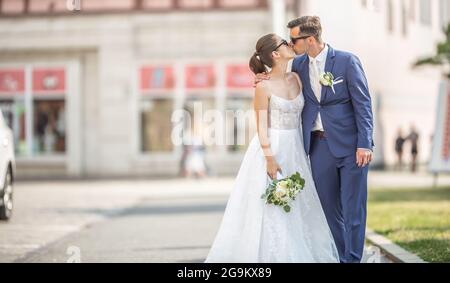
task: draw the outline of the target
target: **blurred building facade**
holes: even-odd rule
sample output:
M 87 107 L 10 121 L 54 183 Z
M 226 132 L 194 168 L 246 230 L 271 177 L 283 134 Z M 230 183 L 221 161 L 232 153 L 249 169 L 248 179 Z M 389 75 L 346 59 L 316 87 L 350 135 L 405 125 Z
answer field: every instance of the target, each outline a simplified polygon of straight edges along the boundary
M 393 143 L 398 126 L 408 129 L 412 121 L 423 135 L 421 160 L 428 159 L 429 140 L 434 124 L 434 115 L 439 84 L 439 76 L 436 70 L 411 70 L 411 64 L 417 57 L 433 53 L 436 41 L 441 39 L 440 27 L 449 20 L 449 1 L 418 0 L 404 1 L 375 0 L 371 1 L 285 0 L 124 0 L 118 1 L 0 0 L 0 106 L 14 131 L 19 174 L 26 177 L 39 176 L 51 177 L 68 176 L 78 177 L 117 176 L 174 176 L 178 174 L 183 147 L 172 143 L 173 110 L 185 108 L 192 113 L 196 102 L 202 102 L 203 111 L 210 109 L 229 110 L 246 110 L 252 108 L 253 78 L 248 69 L 247 62 L 259 37 L 274 30 L 283 31 L 288 20 L 306 14 L 319 15 L 323 21 L 325 41 L 334 47 L 356 53 L 364 64 L 376 106 L 377 162 L 389 164 L 395 162 Z M 206 161 L 212 174 L 236 173 L 246 147 L 234 145 L 207 145 Z M 235 140 L 237 127 L 233 122 L 220 130 L 226 139 Z

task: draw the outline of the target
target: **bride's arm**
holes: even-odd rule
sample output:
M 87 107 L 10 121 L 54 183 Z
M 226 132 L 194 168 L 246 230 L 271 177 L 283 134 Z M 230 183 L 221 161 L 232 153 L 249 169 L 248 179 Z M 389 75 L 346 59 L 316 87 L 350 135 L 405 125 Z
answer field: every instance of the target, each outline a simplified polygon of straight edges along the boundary
M 254 109 L 256 117 L 256 121 L 258 137 L 263 151 L 266 158 L 273 155 L 270 148 L 270 142 L 268 136 L 268 111 L 270 95 L 267 90 L 264 83 L 260 83 L 255 87 L 254 105 Z
M 254 104 L 254 109 L 256 117 L 257 129 L 258 137 L 265 157 L 267 162 L 267 173 L 272 179 L 276 178 L 277 171 L 282 171 L 275 159 L 271 150 L 269 137 L 268 136 L 268 115 L 269 101 L 270 95 L 264 82 L 257 84 L 255 89 Z

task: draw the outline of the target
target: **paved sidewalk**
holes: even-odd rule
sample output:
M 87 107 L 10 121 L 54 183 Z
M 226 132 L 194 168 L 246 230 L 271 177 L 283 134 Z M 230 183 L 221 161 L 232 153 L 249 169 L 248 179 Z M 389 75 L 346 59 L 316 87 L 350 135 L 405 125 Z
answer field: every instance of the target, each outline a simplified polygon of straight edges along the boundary
M 142 199 L 164 199 L 176 197 L 180 198 L 201 196 L 205 197 L 219 195 L 227 195 L 233 179 L 209 179 L 198 181 L 173 180 L 161 181 L 82 181 L 28 182 L 16 183 L 14 195 L 15 205 L 13 218 L 8 222 L 0 222 L 0 262 L 10 262 L 20 258 L 27 254 L 67 235 L 82 230 L 89 224 L 98 223 L 120 213 L 136 204 Z
M 434 183 L 434 175 L 424 172 L 420 172 L 413 174 L 409 172 L 397 172 L 391 171 L 387 172 L 383 171 L 370 171 L 369 174 L 369 180 L 368 178 L 370 188 L 399 188 L 406 187 L 404 188 L 419 187 L 432 187 Z M 437 185 L 440 186 L 450 186 L 450 174 L 443 174 L 438 176 Z
M 152 180 L 86 181 L 24 182 L 18 183 L 15 188 L 15 207 L 13 219 L 8 223 L 0 222 L 0 262 L 24 261 L 39 262 L 67 262 L 69 247 L 79 248 L 84 262 L 94 261 L 199 262 L 203 260 L 214 237 L 221 219 L 228 195 L 233 185 L 234 178 L 210 178 L 202 180 Z M 377 251 L 372 248 L 366 255 L 366 260 L 373 261 Z M 382 262 L 388 259 L 381 257 Z
M 49 245 L 35 251 L 18 260 L 22 262 L 66 262 L 72 260 L 75 254 L 80 262 L 188 262 L 199 263 L 204 262 L 221 220 L 226 203 L 227 197 L 208 197 L 157 199 L 144 199 L 138 204 L 117 214 L 113 214 L 103 221 L 90 225 L 82 230 L 68 235 Z M 363 262 L 375 263 L 380 262 L 390 262 L 378 249 L 372 246 L 367 246 Z

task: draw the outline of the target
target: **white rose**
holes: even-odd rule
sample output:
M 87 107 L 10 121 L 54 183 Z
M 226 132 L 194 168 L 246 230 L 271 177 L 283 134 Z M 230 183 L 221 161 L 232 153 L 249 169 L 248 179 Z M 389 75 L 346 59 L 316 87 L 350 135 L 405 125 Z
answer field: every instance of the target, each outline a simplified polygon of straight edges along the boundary
M 287 180 L 283 180 L 283 181 L 278 182 L 278 185 L 283 187 L 287 187 L 288 183 L 288 181 Z
M 287 194 L 287 183 L 286 181 L 282 181 L 278 183 L 277 184 L 276 188 L 275 193 L 277 197 L 281 198 Z
M 331 86 L 330 81 L 324 76 L 323 75 L 320 79 L 320 83 L 325 86 Z

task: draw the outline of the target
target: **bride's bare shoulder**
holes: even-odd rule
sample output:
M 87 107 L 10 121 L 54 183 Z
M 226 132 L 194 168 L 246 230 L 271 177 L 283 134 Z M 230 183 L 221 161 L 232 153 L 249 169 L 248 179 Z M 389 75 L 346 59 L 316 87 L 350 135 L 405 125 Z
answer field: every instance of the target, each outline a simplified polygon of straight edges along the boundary
M 265 80 L 263 80 L 256 85 L 255 90 L 255 98 L 262 98 L 269 99 L 270 97 L 270 91 L 269 82 Z
M 291 81 L 289 82 L 294 83 L 298 83 L 299 88 L 302 89 L 302 82 L 300 78 L 296 72 L 288 72 L 289 77 Z

